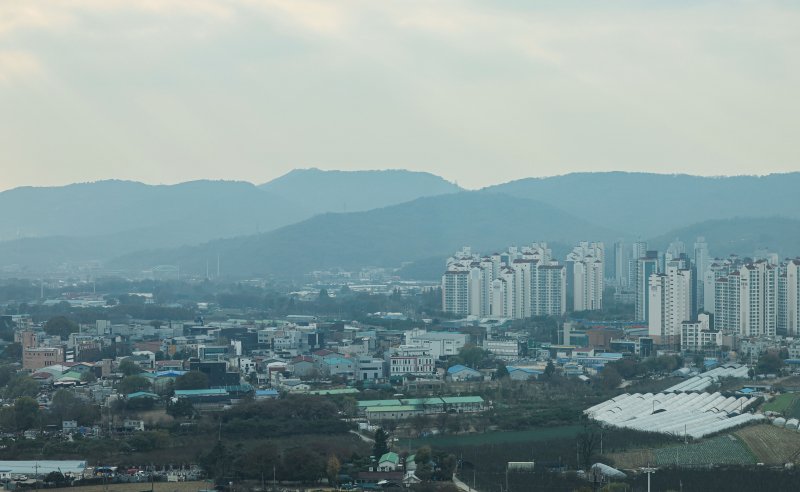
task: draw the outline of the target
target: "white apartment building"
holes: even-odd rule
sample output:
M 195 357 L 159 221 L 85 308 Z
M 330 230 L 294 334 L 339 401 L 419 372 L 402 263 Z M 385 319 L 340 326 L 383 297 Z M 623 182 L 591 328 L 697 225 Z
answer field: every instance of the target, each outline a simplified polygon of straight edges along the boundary
M 572 311 L 601 310 L 603 297 L 604 263 L 605 255 L 603 242 L 584 242 L 579 243 L 567 256 L 567 282 L 571 292 L 573 301 Z
M 734 256 L 726 260 L 715 262 L 709 269 L 715 274 L 714 305 L 714 320 L 715 328 L 727 334 L 737 334 L 745 337 L 774 336 L 777 332 L 780 318 L 788 314 L 788 303 L 780 302 L 779 295 L 781 290 L 788 292 L 788 286 L 779 289 L 779 267 L 764 260 L 745 263 Z M 787 327 L 784 323 L 780 323 L 782 327 Z
M 781 304 L 779 307 L 779 320 L 784 332 L 789 336 L 795 336 L 800 335 L 800 258 L 796 258 L 788 260 L 779 278 L 779 300 Z
M 658 255 L 656 251 L 646 251 L 636 260 L 635 275 L 635 285 L 636 295 L 635 312 L 637 320 L 647 321 L 650 312 L 649 305 L 649 282 L 651 275 L 659 272 Z M 642 243 L 636 243 L 641 247 Z
M 650 276 L 649 287 L 649 299 L 648 332 L 651 337 L 660 337 L 662 341 L 667 340 L 676 342 L 681 334 L 681 324 L 692 319 L 692 270 L 680 267 L 672 262 L 667 266 L 665 274 L 655 273 Z
M 481 257 L 464 248 L 448 259 L 446 271 L 442 278 L 442 304 L 444 312 L 481 317 L 519 319 L 541 315 L 562 315 L 566 310 L 566 292 L 564 266 L 553 260 L 549 248 L 543 243 L 536 243 L 522 248 L 512 247 L 505 252 Z
M 467 335 L 462 333 L 444 332 L 430 332 L 417 328 L 405 332 L 404 337 L 405 345 L 424 348 L 429 350 L 431 355 L 435 359 L 457 355 L 459 351 L 467 342 Z
M 710 265 L 710 257 L 708 247 L 704 237 L 697 237 L 693 250 L 694 251 L 693 258 L 697 277 L 696 280 L 696 293 L 695 306 L 701 310 L 705 310 L 706 291 L 704 286 L 706 279 L 706 273 Z
M 388 358 L 389 366 L 389 377 L 395 377 L 408 375 L 421 376 L 429 376 L 435 374 L 435 368 L 434 359 L 429 349 L 421 347 L 402 345 L 392 350 Z
M 778 272 L 775 266 L 765 261 L 759 261 L 745 265 L 740 271 L 741 285 L 740 307 L 741 311 L 741 326 L 740 335 L 745 336 L 775 336 L 777 326 L 777 290 Z
M 710 325 L 710 316 L 705 313 L 701 313 L 698 317 L 698 321 L 686 321 L 681 324 L 681 350 L 695 352 L 699 352 L 709 347 L 718 347 L 722 346 L 723 340 L 723 335 L 721 331 L 712 331 Z

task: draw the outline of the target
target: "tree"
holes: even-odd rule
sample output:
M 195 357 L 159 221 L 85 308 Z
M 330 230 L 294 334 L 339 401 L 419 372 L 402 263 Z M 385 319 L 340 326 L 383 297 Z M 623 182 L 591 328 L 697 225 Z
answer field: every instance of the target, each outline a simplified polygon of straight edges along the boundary
M 596 431 L 596 425 L 587 419 L 584 419 L 583 424 L 583 429 L 581 433 L 578 437 L 578 452 L 580 460 L 578 466 L 586 470 L 588 470 L 592 463 L 591 462 L 596 448 L 599 442 L 599 437 Z
M 548 361 L 547 365 L 545 367 L 543 375 L 545 379 L 551 379 L 555 373 L 555 366 L 552 361 Z
M 17 430 L 22 431 L 36 427 L 39 419 L 39 405 L 37 401 L 29 397 L 22 397 L 15 400 L 13 407 L 14 423 Z
M 59 425 L 65 420 L 75 420 L 81 425 L 91 425 L 99 419 L 99 408 L 95 405 L 87 403 L 78 398 L 72 391 L 64 389 L 60 389 L 53 395 L 49 410 L 51 420 L 54 424 Z
M 451 358 L 451 365 L 460 364 L 476 369 L 482 368 L 490 355 L 488 351 L 475 345 L 467 344 L 460 348 L 458 356 Z
M 433 476 L 433 468 L 431 463 L 432 453 L 430 446 L 424 446 L 418 449 L 417 449 L 414 460 L 416 465 L 415 475 L 423 481 L 428 480 Z
M 760 356 L 756 368 L 756 372 L 760 374 L 778 374 L 781 370 L 784 363 L 776 353 L 772 352 L 766 352 Z
M 326 463 L 324 457 L 313 451 L 305 447 L 298 447 L 287 450 L 284 455 L 283 466 L 286 475 L 286 479 L 307 482 L 314 482 L 326 475 Z
M 388 438 L 388 434 L 384 430 L 383 428 L 378 428 L 375 433 L 374 437 L 373 454 L 377 462 L 380 458 L 380 457 L 387 453 L 389 450 L 387 442 Z
M 457 457 L 453 454 L 446 454 L 442 453 L 444 454 L 439 455 L 437 460 L 438 470 L 438 475 L 440 480 L 451 480 L 456 469 L 458 462 Z
M 209 382 L 208 377 L 205 373 L 198 371 L 190 371 L 176 378 L 174 388 L 177 390 L 183 390 L 206 389 L 209 387 Z
M 6 346 L 2 353 L 2 358 L 11 361 L 17 362 L 21 361 L 22 357 L 22 347 L 20 343 L 16 342 L 10 344 Z
M 183 417 L 192 417 L 194 414 L 194 407 L 190 400 L 186 398 L 179 398 L 174 403 L 171 399 L 167 401 L 166 409 L 166 413 L 171 416 L 176 418 Z
M 150 388 L 150 381 L 142 376 L 134 375 L 127 376 L 118 382 L 116 387 L 118 393 L 125 395 L 140 391 L 144 391 Z
M 117 370 L 126 376 L 130 376 L 142 373 L 144 371 L 136 363 L 129 359 L 124 359 L 118 366 Z
M 200 456 L 199 463 L 209 477 L 213 478 L 215 482 L 219 484 L 224 482 L 224 480 L 229 474 L 234 457 L 227 449 L 221 441 L 217 441 L 216 445 L 206 454 Z
M 49 319 L 44 326 L 44 331 L 49 335 L 54 336 L 58 336 L 62 339 L 67 339 L 71 333 L 74 333 L 79 331 L 77 324 L 64 316 L 57 316 Z
M 35 397 L 38 395 L 40 388 L 38 383 L 29 376 L 21 374 L 16 374 L 11 377 L 2 393 L 6 399 L 15 399 L 19 397 Z
M 328 459 L 326 467 L 326 474 L 330 485 L 336 486 L 338 481 L 338 477 L 341 466 L 340 462 L 336 456 L 337 455 L 331 455 Z
M 263 485 L 266 476 L 272 480 L 273 472 L 280 464 L 280 457 L 277 449 L 274 444 L 267 442 L 263 442 L 246 452 L 241 461 L 241 468 L 245 470 L 252 477 L 260 479 Z
M 88 383 L 92 383 L 97 381 L 97 377 L 93 371 L 90 370 L 83 373 L 82 373 L 81 377 L 81 381 L 84 382 Z
M 494 375 L 495 379 L 501 379 L 509 377 L 509 373 L 507 368 L 505 364 L 501 362 L 498 362 L 497 369 Z
M 62 485 L 67 481 L 65 477 L 61 472 L 57 471 L 52 471 L 46 475 L 45 480 L 46 483 L 50 483 L 58 485 Z
M 411 422 L 412 428 L 416 431 L 417 435 L 421 434 L 429 424 L 429 419 L 425 415 L 419 414 L 412 417 Z
M 604 367 L 600 374 L 600 381 L 603 387 L 607 389 L 613 389 L 618 387 L 622 383 L 622 379 L 619 373 L 615 367 L 611 365 L 606 365 L 608 366 Z

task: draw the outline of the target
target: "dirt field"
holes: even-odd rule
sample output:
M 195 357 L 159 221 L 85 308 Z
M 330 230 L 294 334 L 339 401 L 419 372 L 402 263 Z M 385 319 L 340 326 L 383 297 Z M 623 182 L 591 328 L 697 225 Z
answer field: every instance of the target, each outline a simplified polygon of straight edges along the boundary
M 192 482 L 154 482 L 154 492 L 197 492 L 198 490 L 213 489 L 213 483 L 202 481 L 196 481 Z M 151 487 L 150 483 L 126 483 L 124 484 L 108 484 L 108 492 L 149 492 Z M 102 485 L 93 485 L 91 486 L 81 486 L 47 490 L 70 492 L 103 492 L 107 489 Z
M 760 462 L 767 464 L 783 464 L 791 461 L 795 463 L 800 462 L 800 432 L 784 429 L 768 424 L 744 427 L 734 434 L 745 442 Z
M 631 469 L 654 465 L 655 459 L 651 449 L 639 449 L 630 451 L 610 454 L 609 456 L 614 462 L 614 467 L 621 469 Z

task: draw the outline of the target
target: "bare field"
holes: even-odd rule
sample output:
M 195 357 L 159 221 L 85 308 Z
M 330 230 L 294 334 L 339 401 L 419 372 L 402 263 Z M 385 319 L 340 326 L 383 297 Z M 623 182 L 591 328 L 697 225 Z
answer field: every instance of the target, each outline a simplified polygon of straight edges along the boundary
M 634 469 L 653 465 L 655 461 L 652 450 L 650 449 L 637 449 L 635 450 L 611 454 L 607 455 L 614 461 L 614 467 L 621 469 Z
M 784 429 L 768 424 L 762 424 L 743 428 L 733 433 L 748 445 L 751 451 L 757 458 L 760 463 L 780 465 L 789 462 L 800 463 L 800 432 Z
M 148 482 L 141 483 L 124 483 L 104 485 L 79 486 L 66 488 L 48 489 L 55 491 L 84 492 L 104 492 L 107 490 L 110 492 L 149 492 L 152 485 Z M 213 483 L 204 481 L 188 481 L 186 482 L 155 482 L 153 485 L 154 492 L 197 492 L 198 490 L 213 489 Z

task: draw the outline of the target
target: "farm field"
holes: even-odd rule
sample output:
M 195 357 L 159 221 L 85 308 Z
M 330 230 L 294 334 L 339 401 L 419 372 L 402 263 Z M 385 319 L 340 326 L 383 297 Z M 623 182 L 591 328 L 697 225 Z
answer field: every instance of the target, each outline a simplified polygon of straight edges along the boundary
M 745 465 L 757 463 L 756 457 L 742 440 L 731 434 L 727 434 L 698 442 L 687 444 L 671 445 L 657 448 L 633 450 L 609 455 L 614 461 L 616 467 L 626 469 L 636 468 L 646 466 L 698 466 L 721 465 Z
M 441 447 L 451 447 L 492 444 L 501 444 L 544 441 L 553 439 L 572 438 L 578 435 L 581 431 L 581 426 L 562 426 L 558 427 L 542 428 L 514 432 L 510 431 L 486 432 L 488 433 L 433 437 L 410 440 L 410 445 L 414 448 L 426 445 L 436 448 Z M 405 445 L 407 440 L 402 440 L 399 444 Z
M 793 393 L 786 393 L 779 395 L 767 402 L 762 407 L 763 411 L 771 411 L 781 413 L 793 406 L 794 402 L 798 395 Z
M 769 424 L 764 424 L 742 428 L 734 434 L 745 443 L 756 457 L 759 463 L 779 465 L 789 462 L 797 463 L 800 459 L 800 433 L 793 431 L 779 428 Z

